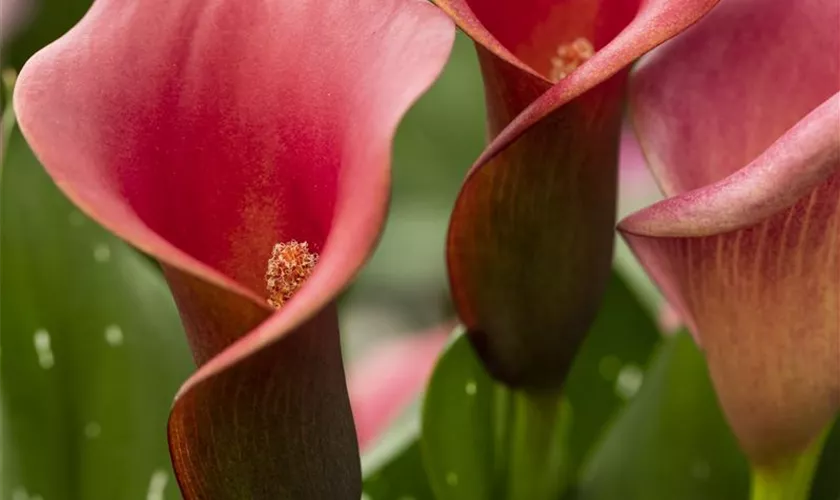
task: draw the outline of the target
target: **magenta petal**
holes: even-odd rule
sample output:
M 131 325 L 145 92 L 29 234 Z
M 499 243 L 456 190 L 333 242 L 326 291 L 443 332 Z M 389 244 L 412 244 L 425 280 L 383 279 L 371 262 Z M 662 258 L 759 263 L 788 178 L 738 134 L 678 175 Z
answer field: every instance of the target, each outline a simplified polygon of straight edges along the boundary
M 725 0 L 704 19 L 686 33 L 645 58 L 635 72 L 631 87 L 633 119 L 654 174 L 668 195 L 695 189 L 717 181 L 736 171 L 754 159 L 809 112 L 840 89 L 840 35 L 840 3 L 835 0 Z
M 436 8 L 419 0 L 303 1 L 98 0 L 77 27 L 32 58 L 20 74 L 14 102 L 23 133 L 50 174 L 71 199 L 102 224 L 163 263 L 199 367 L 180 392 L 170 417 L 170 445 L 180 486 L 186 498 L 359 498 L 358 457 L 343 372 L 333 300 L 368 257 L 380 232 L 387 206 L 391 141 L 401 115 L 441 70 L 453 40 L 453 26 Z M 266 304 L 264 274 L 273 244 L 294 239 L 307 242 L 321 255 L 313 276 L 277 314 Z
M 635 253 L 698 338 L 705 351 L 722 406 L 745 451 L 759 464 L 772 465 L 804 450 L 827 427 L 840 408 L 840 377 L 836 376 L 840 352 L 840 240 L 840 94 L 835 94 L 790 130 L 750 164 L 715 184 L 665 200 L 624 220 L 619 227 Z

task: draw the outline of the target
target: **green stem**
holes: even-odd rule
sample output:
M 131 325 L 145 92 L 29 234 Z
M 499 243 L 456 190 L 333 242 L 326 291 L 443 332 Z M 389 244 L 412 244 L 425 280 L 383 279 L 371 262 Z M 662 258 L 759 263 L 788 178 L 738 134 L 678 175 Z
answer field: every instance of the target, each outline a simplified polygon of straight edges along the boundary
M 507 486 L 507 498 L 513 500 L 525 499 L 542 500 L 551 500 L 559 498 L 568 480 L 566 469 L 565 441 L 568 430 L 568 405 L 564 403 L 560 394 L 538 394 L 519 391 L 513 391 L 511 395 L 513 406 L 513 418 L 508 422 L 510 426 Z
M 507 488 L 507 477 L 506 472 L 509 466 L 510 456 L 511 429 L 513 420 L 513 399 L 510 390 L 498 384 L 494 389 L 494 416 L 495 420 L 494 431 L 494 468 L 496 472 L 494 479 L 495 483 L 493 500 L 505 500 L 504 493 Z
M 7 69 L 0 72 L 0 91 L 3 95 L 5 100 L 5 107 L 0 115 L 0 169 L 2 169 L 5 157 L 5 151 L 8 147 L 8 141 L 15 124 L 15 119 L 12 101 L 13 89 L 16 77 L 15 71 L 11 69 Z
M 807 450 L 798 456 L 782 464 L 772 467 L 762 467 L 754 466 L 752 473 L 752 489 L 751 500 L 808 500 L 813 476 L 816 471 L 819 462 L 819 458 L 828 432 L 824 432 Z

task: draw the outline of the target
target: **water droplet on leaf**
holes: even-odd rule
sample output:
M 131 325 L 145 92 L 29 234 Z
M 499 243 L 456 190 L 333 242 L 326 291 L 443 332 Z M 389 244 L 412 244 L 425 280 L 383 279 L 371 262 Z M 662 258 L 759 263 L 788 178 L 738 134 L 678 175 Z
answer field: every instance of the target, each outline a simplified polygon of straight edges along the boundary
M 615 391 L 618 396 L 626 400 L 632 398 L 642 386 L 644 379 L 644 374 L 641 368 L 633 364 L 628 364 L 621 368 L 616 380 Z
M 122 345 L 124 338 L 122 330 L 119 326 L 115 324 L 111 324 L 106 327 L 104 332 L 104 336 L 107 343 L 112 346 L 117 346 Z
M 49 332 L 45 329 L 37 329 L 33 336 L 33 341 L 39 364 L 44 369 L 50 369 L 54 364 L 54 355 L 51 346 L 51 338 Z

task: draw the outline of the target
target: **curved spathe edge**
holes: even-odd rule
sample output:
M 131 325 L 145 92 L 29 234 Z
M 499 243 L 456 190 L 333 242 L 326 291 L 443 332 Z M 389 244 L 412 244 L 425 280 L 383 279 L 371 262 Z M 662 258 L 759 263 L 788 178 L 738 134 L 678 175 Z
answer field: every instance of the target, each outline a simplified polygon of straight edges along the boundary
M 644 54 L 680 33 L 698 21 L 716 5 L 719 0 L 646 0 L 634 19 L 612 40 L 570 75 L 554 85 L 514 119 L 488 146 L 477 160 L 470 172 L 491 160 L 537 123 L 562 106 L 612 77 Z
M 750 164 L 714 184 L 669 198 L 631 215 L 619 222 L 619 231 L 625 234 L 652 237 L 700 237 L 733 231 L 753 225 L 790 206 L 840 169 L 840 91 L 817 107 Z M 676 165 L 669 168 L 680 168 Z
M 435 4 L 452 18 L 458 26 L 474 41 L 484 47 L 500 59 L 523 72 L 530 77 L 547 85 L 553 84 L 549 80 L 522 61 L 500 43 L 481 22 L 465 0 L 434 0 Z

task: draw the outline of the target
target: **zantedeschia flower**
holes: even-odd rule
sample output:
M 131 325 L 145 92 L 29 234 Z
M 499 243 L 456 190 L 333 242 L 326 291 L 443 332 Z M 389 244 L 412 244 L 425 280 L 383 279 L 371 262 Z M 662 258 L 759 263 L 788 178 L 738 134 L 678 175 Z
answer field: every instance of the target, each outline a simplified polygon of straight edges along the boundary
M 685 29 L 706 13 L 718 0 L 561 0 L 495 1 L 481 0 L 437 0 L 439 4 L 475 42 L 485 82 L 490 144 L 470 171 L 455 206 L 448 237 L 448 261 L 454 301 L 480 355 L 494 376 L 512 385 L 557 387 L 563 380 L 580 341 L 590 326 L 609 275 L 614 235 L 617 160 L 623 97 L 628 66 L 639 56 Z
M 628 242 L 705 350 L 721 403 L 744 449 L 757 465 L 768 466 L 803 451 L 823 430 L 840 409 L 840 184 L 840 4 L 833 0 L 724 0 L 705 20 L 643 62 L 631 83 L 631 101 L 636 128 L 652 169 L 669 198 L 624 220 L 620 227 Z
M 340 353 L 334 299 L 368 257 L 382 226 L 388 198 L 390 150 L 395 127 L 408 106 L 435 79 L 447 56 L 455 33 L 451 22 L 435 7 L 419 0 L 248 1 L 232 0 L 98 0 L 77 27 L 29 60 L 15 88 L 15 105 L 22 131 L 47 170 L 69 197 L 102 224 L 161 262 L 180 311 L 199 369 L 183 386 L 174 404 L 169 425 L 170 447 L 179 483 L 186 499 L 229 498 L 359 499 L 360 493 L 358 454 Z

